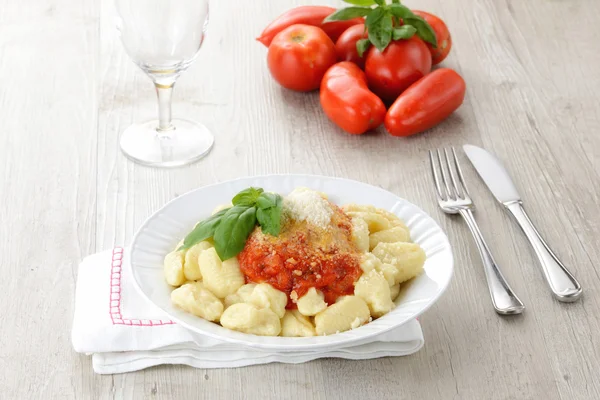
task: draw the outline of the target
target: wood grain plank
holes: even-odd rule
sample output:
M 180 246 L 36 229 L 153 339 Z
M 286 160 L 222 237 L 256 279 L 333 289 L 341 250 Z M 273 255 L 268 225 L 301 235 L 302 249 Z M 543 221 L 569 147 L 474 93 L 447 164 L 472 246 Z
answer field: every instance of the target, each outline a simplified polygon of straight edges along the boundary
M 0 0 L 0 75 L 3 79 L 0 94 L 0 115 L 4 125 L 0 143 L 0 267 L 4 284 L 0 296 L 4 320 L 0 329 L 0 391 L 5 399 L 42 398 L 48 393 L 61 398 L 75 397 L 84 388 L 72 384 L 88 366 L 88 362 L 74 354 L 71 348 L 69 327 L 72 315 L 77 260 L 94 251 L 96 177 L 96 64 L 97 18 L 94 2 L 82 0 L 75 8 L 67 0 L 43 1 L 20 3 Z M 86 374 L 89 382 L 96 382 L 99 378 Z

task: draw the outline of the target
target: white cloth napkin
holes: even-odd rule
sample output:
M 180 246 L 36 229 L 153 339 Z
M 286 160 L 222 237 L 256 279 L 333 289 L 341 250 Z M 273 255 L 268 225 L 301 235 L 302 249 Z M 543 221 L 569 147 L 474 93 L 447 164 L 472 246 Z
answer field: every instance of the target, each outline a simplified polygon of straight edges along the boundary
M 139 295 L 132 283 L 128 265 L 128 249 L 116 248 L 89 256 L 80 264 L 77 281 L 74 318 L 72 332 L 72 341 L 75 351 L 92 355 L 94 371 L 101 374 L 125 373 L 163 364 L 183 364 L 198 368 L 228 368 L 275 362 L 288 363 L 301 363 L 320 358 L 331 357 L 350 359 L 367 359 L 380 357 L 409 355 L 419 350 L 425 344 L 419 322 L 414 320 L 394 330 L 373 338 L 369 342 L 328 351 L 277 352 L 246 347 L 206 337 L 192 336 L 188 330 L 175 324 L 160 310 Z

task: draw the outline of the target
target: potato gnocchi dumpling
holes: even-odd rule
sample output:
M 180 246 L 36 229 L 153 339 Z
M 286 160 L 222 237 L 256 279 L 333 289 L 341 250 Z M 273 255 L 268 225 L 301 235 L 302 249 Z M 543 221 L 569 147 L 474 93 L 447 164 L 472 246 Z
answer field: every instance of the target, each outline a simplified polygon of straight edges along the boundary
M 390 287 L 390 295 L 392 300 L 395 301 L 398 296 L 400 292 L 400 284 L 396 284 Z
M 267 308 L 274 312 L 280 319 L 285 315 L 285 309 L 287 302 L 287 297 L 285 293 L 276 289 L 268 283 L 261 283 L 256 285 L 253 291 L 245 302 L 252 304 L 260 308 Z
M 356 217 L 352 219 L 352 237 L 354 242 L 356 246 L 359 251 L 364 253 L 369 251 L 369 245 L 370 241 L 369 236 L 369 231 L 367 223 L 361 218 Z
M 318 335 L 327 335 L 345 331 L 356 328 L 367 322 L 370 316 L 370 311 L 365 301 L 361 297 L 351 295 L 341 297 L 334 303 L 318 314 L 314 318 L 315 328 Z
M 395 227 L 370 234 L 369 237 L 369 250 L 371 251 L 380 243 L 408 242 L 410 242 L 410 235 L 408 229 L 402 226 L 395 226 Z
M 423 269 L 426 257 L 425 253 L 421 247 L 417 244 L 411 243 L 398 242 L 396 243 L 380 243 L 373 249 L 372 253 L 384 263 L 391 264 L 398 268 L 399 276 L 397 283 L 402 283 L 418 275 Z
M 288 337 L 306 337 L 315 336 L 316 334 L 315 328 L 309 318 L 303 315 L 297 310 L 287 310 L 281 321 L 281 336 Z
M 391 223 L 386 218 L 379 214 L 372 212 L 362 212 L 348 212 L 347 214 L 354 218 L 359 218 L 363 220 L 367 223 L 368 227 L 369 233 L 374 233 L 391 228 Z
M 342 209 L 347 212 L 364 212 L 375 213 L 380 215 L 387 219 L 391 226 L 402 226 L 406 228 L 406 226 L 400 218 L 394 214 L 386 210 L 370 205 L 365 205 L 350 204 L 342 206 Z
M 239 303 L 228 307 L 222 315 L 220 321 L 222 326 L 229 329 L 241 332 L 263 336 L 275 336 L 279 335 L 281 328 L 280 318 L 274 312 L 267 308 L 259 309 L 253 305 L 245 303 Z
M 204 287 L 200 281 L 193 283 L 187 283 L 171 292 L 171 299 L 172 303 L 187 312 L 210 321 L 218 321 L 222 314 L 224 308 L 222 303 L 217 297 Z
M 375 270 L 373 270 L 367 274 L 363 274 L 356 283 L 355 288 L 355 295 L 362 298 L 367 304 L 369 308 L 371 316 L 377 318 L 389 312 L 392 308 L 394 304 L 391 297 L 388 281 L 384 278 L 382 274 Z
M 362 269 L 363 273 L 367 273 L 381 265 L 381 261 L 374 255 L 371 253 L 366 253 L 361 256 L 360 265 L 361 270 Z
M 228 295 L 234 293 L 245 283 L 245 279 L 239 268 L 239 263 L 235 257 L 225 261 L 221 261 L 214 248 L 212 247 L 201 252 L 199 258 L 200 271 L 203 278 L 203 281 L 207 288 L 219 298 L 223 299 Z
M 251 295 L 257 285 L 252 283 L 241 286 L 235 293 L 227 295 L 224 299 L 224 303 L 226 307 L 228 307 L 234 304 L 241 303 L 248 303 Z
M 309 316 L 313 316 L 327 308 L 327 304 L 324 300 L 324 294 L 320 291 L 313 287 L 308 290 L 306 294 L 297 300 L 297 304 L 298 310 L 302 315 Z
M 165 279 L 169 285 L 177 287 L 181 285 L 185 282 L 185 278 L 183 269 L 184 261 L 184 253 L 179 251 L 174 251 L 169 253 L 165 256 L 164 263 L 164 273 Z
M 183 270 L 186 279 L 193 281 L 201 280 L 202 276 L 200 270 L 198 260 L 201 252 L 208 249 L 213 245 L 207 241 L 203 241 L 188 249 L 185 254 Z
M 279 281 L 272 281 L 259 283 L 245 282 L 249 278 L 243 274 L 236 256 L 222 262 L 217 253 L 212 238 L 200 242 L 186 250 L 169 252 L 164 258 L 164 273 L 166 282 L 175 288 L 171 293 L 171 300 L 174 305 L 198 317 L 221 324 L 225 328 L 249 334 L 264 336 L 279 336 L 299 338 L 320 335 L 329 335 L 357 328 L 373 319 L 379 318 L 390 312 L 395 306 L 394 301 L 399 295 L 402 283 L 416 276 L 423 270 L 426 254 L 419 245 L 411 242 L 409 230 L 402 220 L 391 212 L 368 205 L 350 204 L 342 207 L 345 227 L 344 236 L 353 261 L 358 257 L 360 270 L 353 269 L 356 273 L 350 283 L 354 282 L 353 294 L 339 296 L 333 304 L 326 304 L 324 292 L 330 296 L 329 288 L 310 287 L 302 297 L 298 298 L 296 291 L 284 292 L 277 289 Z M 293 214 L 282 212 L 282 226 L 288 223 Z M 321 279 L 319 272 L 311 269 L 318 263 L 314 262 L 308 275 Z M 213 214 L 230 207 L 230 203 L 215 208 Z M 351 236 L 348 231 L 347 221 L 351 222 Z M 322 199 L 328 199 L 325 194 L 319 193 Z M 303 272 L 299 269 L 294 274 L 299 275 Z M 181 248 L 182 240 L 175 249 Z

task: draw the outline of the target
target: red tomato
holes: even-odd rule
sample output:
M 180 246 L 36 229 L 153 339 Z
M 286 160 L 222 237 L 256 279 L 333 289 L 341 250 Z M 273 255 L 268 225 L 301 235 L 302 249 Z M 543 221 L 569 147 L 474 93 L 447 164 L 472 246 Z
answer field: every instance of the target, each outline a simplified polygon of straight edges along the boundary
M 271 43 L 274 37 L 280 32 L 291 25 L 300 24 L 315 26 L 322 28 L 331 39 L 335 43 L 341 34 L 350 26 L 364 22 L 363 18 L 356 18 L 345 21 L 336 21 L 323 23 L 323 20 L 337 10 L 333 7 L 321 6 L 301 6 L 289 10 L 275 19 L 272 23 L 268 25 L 257 39 L 261 43 L 268 47 Z
M 274 79 L 285 88 L 300 91 L 310 91 L 318 88 L 327 69 L 336 62 L 335 45 L 322 29 L 307 25 L 293 25 L 279 32 L 272 41 L 268 51 L 268 67 Z
M 431 128 L 446 118 L 460 106 L 464 99 L 466 87 L 463 78 L 452 69 L 441 68 L 432 72 L 412 85 L 402 93 L 389 109 L 385 118 L 385 127 L 392 136 L 409 136 Z
M 415 35 L 409 39 L 393 41 L 381 52 L 373 46 L 369 50 L 366 56 L 365 71 L 370 89 L 385 101 L 393 102 L 406 88 L 430 72 L 432 63 L 431 56 L 424 42 Z
M 413 10 L 414 13 L 424 18 L 432 27 L 436 35 L 437 41 L 437 48 L 433 47 L 431 44 L 427 43 L 426 44 L 432 56 L 432 64 L 434 65 L 438 64 L 444 60 L 450 52 L 452 45 L 452 39 L 449 31 L 445 23 L 438 17 L 432 14 L 423 11 Z
M 358 40 L 369 37 L 367 33 L 366 34 L 364 24 L 358 24 L 350 27 L 340 36 L 335 45 L 337 56 L 339 61 L 350 61 L 358 65 L 359 67 L 364 68 L 365 60 L 365 53 L 362 58 L 358 54 L 356 44 Z
M 347 132 L 353 134 L 360 134 L 378 127 L 384 120 L 386 109 L 382 101 L 368 89 L 366 78 L 364 73 L 356 64 L 345 61 L 334 65 L 328 70 L 322 80 L 320 92 L 320 101 L 323 109 L 327 115 L 334 123 Z

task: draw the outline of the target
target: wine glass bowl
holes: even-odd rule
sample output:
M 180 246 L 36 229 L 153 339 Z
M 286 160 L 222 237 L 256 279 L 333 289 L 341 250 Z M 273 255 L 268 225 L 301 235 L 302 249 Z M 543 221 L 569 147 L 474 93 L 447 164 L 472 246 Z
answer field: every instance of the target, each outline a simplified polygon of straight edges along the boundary
M 133 125 L 125 130 L 121 137 L 121 149 L 126 156 L 139 163 L 147 165 L 166 167 L 185 165 L 197 160 L 209 153 L 214 141 L 213 136 L 205 126 L 192 121 L 171 118 L 171 97 L 174 84 L 181 73 L 186 70 L 197 57 L 203 42 L 208 22 L 209 7 L 208 0 L 116 0 L 118 19 L 117 26 L 121 40 L 127 53 L 132 59 L 154 82 L 158 99 L 159 116 L 158 120 Z

